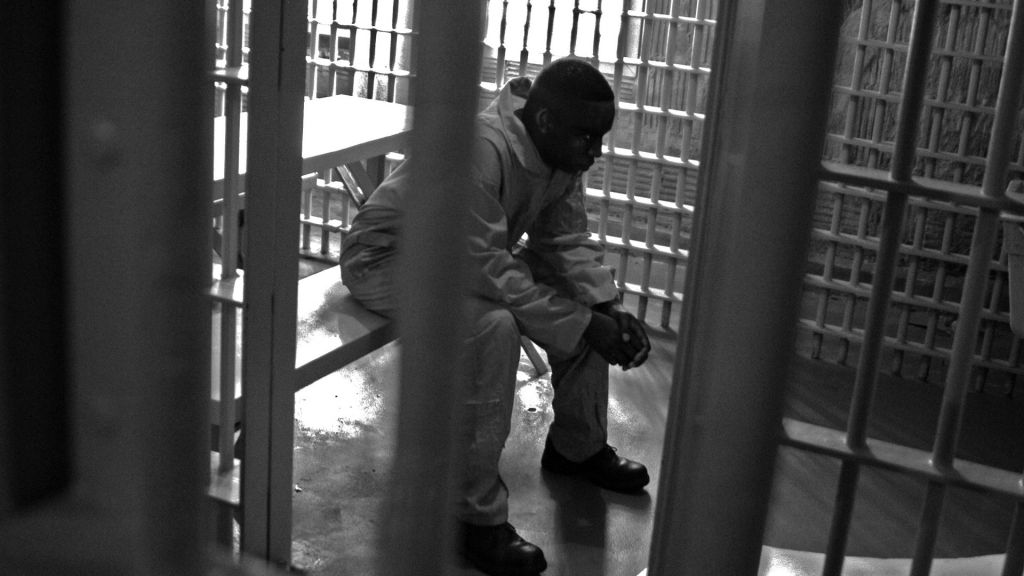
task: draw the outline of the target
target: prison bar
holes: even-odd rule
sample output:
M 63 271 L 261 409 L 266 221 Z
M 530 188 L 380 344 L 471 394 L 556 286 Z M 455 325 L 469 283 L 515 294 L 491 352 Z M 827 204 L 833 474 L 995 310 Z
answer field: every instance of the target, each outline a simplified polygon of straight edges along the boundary
M 757 574 L 768 498 L 770 494 L 787 365 L 795 331 L 804 249 L 809 234 L 818 167 L 822 150 L 841 12 L 838 3 L 780 0 L 722 3 L 716 44 L 718 73 L 711 85 L 710 129 L 705 133 L 705 159 L 695 215 L 694 246 L 686 280 L 683 310 L 651 544 L 649 576 L 700 574 Z M 789 88 L 796 82 L 803 88 L 796 96 Z M 757 289 L 750 289 L 750 278 L 757 278 Z M 783 130 L 790 138 L 776 138 Z
M 241 106 L 242 86 L 247 83 L 244 76 L 233 74 L 239 80 L 227 82 L 225 96 L 224 180 L 220 205 L 221 255 L 220 279 L 230 280 L 236 277 L 242 243 L 240 236 L 238 203 L 242 187 L 242 179 L 239 174 Z M 236 363 L 238 340 L 239 308 L 232 302 L 221 302 L 220 308 L 218 373 L 219 377 L 218 432 L 217 445 L 219 460 L 218 471 L 222 474 L 230 472 L 235 464 L 234 439 L 236 380 Z M 239 0 L 232 0 L 228 7 L 226 34 L 226 71 L 240 70 L 243 64 L 243 3 Z M 219 520 L 223 527 L 217 533 L 229 535 L 230 513 L 223 510 Z
M 858 362 L 847 426 L 846 442 L 854 451 L 865 447 L 870 406 L 878 380 L 879 363 L 894 277 L 907 198 L 904 194 L 889 193 L 884 207 L 882 228 L 875 264 L 862 347 Z M 891 180 L 902 182 L 911 180 L 918 122 L 924 94 L 924 83 L 938 0 L 922 0 L 915 5 L 908 58 L 904 75 L 903 96 L 899 110 L 891 170 Z M 841 466 L 823 572 L 823 576 L 839 576 L 842 570 L 860 470 L 858 462 L 844 459 Z M 896 27 L 890 22 L 890 35 Z M 894 2 L 893 11 L 898 10 Z
M 467 192 L 455 183 L 469 177 L 469 166 L 462 160 L 471 153 L 480 73 L 479 30 L 482 18 L 478 12 L 464 10 L 460 0 L 444 0 L 416 13 L 420 34 L 417 49 L 418 69 L 431 71 L 418 78 L 415 93 L 414 129 L 410 155 L 411 169 L 418 186 L 417 193 L 408 197 L 407 212 L 419 215 L 405 222 L 399 253 L 399 333 L 403 343 L 401 367 L 401 402 L 389 497 L 384 507 L 380 551 L 402 550 L 399 554 L 381 554 L 379 574 L 444 574 L 454 555 L 454 536 L 450 510 L 459 468 L 456 426 L 466 371 L 462 369 L 461 342 L 469 327 L 461 310 L 466 292 L 465 203 L 460 197 Z
M 961 304 L 961 312 L 957 324 L 932 453 L 933 465 L 940 469 L 951 466 L 956 451 L 972 359 L 978 338 L 979 314 L 983 306 L 989 265 L 996 245 L 1000 213 L 996 210 L 981 207 L 976 222 Z M 989 143 L 988 163 L 982 184 L 982 192 L 986 197 L 999 198 L 1004 195 L 1019 104 L 1024 87 L 1024 1 L 1016 0 L 1011 22 L 992 131 Z M 915 547 L 911 576 L 925 576 L 930 570 L 937 529 L 946 493 L 945 485 L 933 482 L 929 484 L 922 516 L 922 524 Z

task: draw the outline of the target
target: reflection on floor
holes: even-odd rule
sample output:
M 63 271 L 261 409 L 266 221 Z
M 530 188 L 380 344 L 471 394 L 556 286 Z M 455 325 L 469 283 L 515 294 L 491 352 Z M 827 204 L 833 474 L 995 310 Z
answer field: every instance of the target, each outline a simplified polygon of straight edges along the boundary
M 675 345 L 673 333 L 655 333 L 653 358 L 644 367 L 624 373 L 613 370 L 609 441 L 623 454 L 647 464 L 653 476 L 646 495 L 623 496 L 540 471 L 539 460 L 550 418 L 550 379 L 536 376 L 525 355 L 522 359 L 512 434 L 503 457 L 503 476 L 511 491 L 511 521 L 527 539 L 541 546 L 550 562 L 546 576 L 635 576 L 645 571 Z M 302 390 L 296 397 L 294 528 L 293 560 L 296 567 L 317 575 L 363 575 L 373 573 L 378 508 L 384 496 L 393 444 L 400 344 L 393 344 Z M 781 449 L 761 573 L 776 576 L 820 573 L 820 554 L 824 548 L 838 470 L 837 463 L 822 457 Z M 848 553 L 853 556 L 897 558 L 910 556 L 924 490 L 922 482 L 868 469 L 862 477 Z M 1015 471 L 1024 468 L 1024 413 L 1019 402 L 998 395 L 970 394 L 960 456 Z M 1000 553 L 1006 545 L 1011 503 L 960 490 L 949 495 L 936 552 L 938 557 L 964 557 Z M 935 385 L 883 377 L 876 398 L 870 431 L 871 436 L 928 449 L 942 391 Z M 843 429 L 853 369 L 807 358 L 798 354 L 790 385 L 788 415 L 812 422 Z M 1002 564 L 990 556 L 977 572 L 960 565 L 959 574 L 995 574 L 984 567 Z M 879 573 L 905 573 L 905 565 L 874 564 Z M 848 561 L 849 574 L 868 574 L 857 569 L 859 560 Z M 467 566 L 459 574 L 480 574 Z

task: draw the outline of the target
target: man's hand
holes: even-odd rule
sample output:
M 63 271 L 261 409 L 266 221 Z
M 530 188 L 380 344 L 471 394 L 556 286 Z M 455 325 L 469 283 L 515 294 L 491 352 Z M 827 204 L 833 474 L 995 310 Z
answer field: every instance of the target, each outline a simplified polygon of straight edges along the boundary
M 619 303 L 612 302 L 598 305 L 594 307 L 591 321 L 583 335 L 589 343 L 608 363 L 621 366 L 625 370 L 642 365 L 646 360 L 650 351 L 650 343 L 642 323 L 622 307 Z

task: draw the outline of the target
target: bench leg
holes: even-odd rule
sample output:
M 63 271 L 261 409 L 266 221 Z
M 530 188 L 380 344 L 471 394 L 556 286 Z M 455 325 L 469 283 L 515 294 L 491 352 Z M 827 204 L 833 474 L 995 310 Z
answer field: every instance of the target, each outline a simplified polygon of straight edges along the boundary
M 522 348 L 527 355 L 536 372 L 536 376 L 539 377 L 545 375 L 549 370 L 548 366 L 532 341 L 525 336 L 521 336 L 521 344 Z

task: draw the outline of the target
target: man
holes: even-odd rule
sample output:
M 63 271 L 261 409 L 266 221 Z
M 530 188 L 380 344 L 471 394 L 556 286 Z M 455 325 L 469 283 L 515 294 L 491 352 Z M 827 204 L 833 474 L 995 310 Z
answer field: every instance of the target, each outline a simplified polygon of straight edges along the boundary
M 541 464 L 545 470 L 581 477 L 608 490 L 638 492 L 650 481 L 644 465 L 621 457 L 607 443 L 608 364 L 628 369 L 643 364 L 651 348 L 642 324 L 622 307 L 610 272 L 600 264 L 604 250 L 589 237 L 580 176 L 601 154 L 602 137 L 611 129 L 615 113 L 614 93 L 601 73 L 583 60 L 568 58 L 552 62 L 534 81 L 520 77 L 506 84 L 494 102 L 479 115 L 467 194 L 469 203 L 468 244 L 471 266 L 469 309 L 473 321 L 468 342 L 471 383 L 465 406 L 463 431 L 468 449 L 465 476 L 456 511 L 462 527 L 462 551 L 482 571 L 499 576 L 535 575 L 547 568 L 542 550 L 519 537 L 508 521 L 508 491 L 499 474 L 499 459 L 510 429 L 521 333 L 546 349 L 552 368 L 554 422 L 550 426 Z M 353 295 L 370 309 L 391 316 L 395 312 L 394 265 L 404 195 L 417 193 L 406 162 L 384 181 L 362 207 L 342 248 L 342 279 Z

